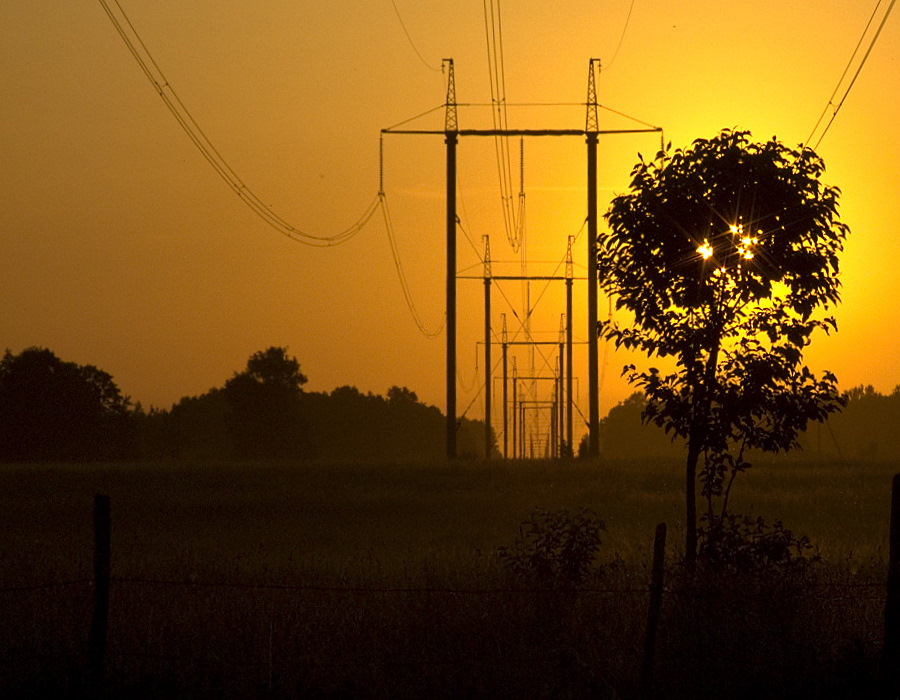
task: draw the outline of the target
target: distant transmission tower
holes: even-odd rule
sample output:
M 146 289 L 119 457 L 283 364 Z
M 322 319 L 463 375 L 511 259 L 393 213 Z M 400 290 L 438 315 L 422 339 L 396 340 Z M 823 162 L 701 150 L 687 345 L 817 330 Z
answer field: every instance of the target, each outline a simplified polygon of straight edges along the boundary
M 457 457 L 456 372 L 456 247 L 457 205 L 456 198 L 457 148 L 460 137 L 552 137 L 575 136 L 586 138 L 587 147 L 587 210 L 588 255 L 587 266 L 588 305 L 589 447 L 589 456 L 599 457 L 599 400 L 597 314 L 598 281 L 597 264 L 598 205 L 597 200 L 597 148 L 599 135 L 650 133 L 662 133 L 662 128 L 650 126 L 643 128 L 608 130 L 599 130 L 596 73 L 601 61 L 593 58 L 589 60 L 589 69 L 585 129 L 459 129 L 453 59 L 443 59 L 447 80 L 447 96 L 445 106 L 445 125 L 443 131 L 390 128 L 382 130 L 382 134 L 431 134 L 444 136 L 446 147 L 446 324 L 447 338 L 446 361 L 447 429 L 446 455 L 450 461 Z M 519 417 L 514 408 L 512 415 L 514 427 L 523 420 L 525 402 L 519 401 Z M 517 381 L 532 378 L 517 376 L 514 364 L 512 385 L 514 406 L 517 401 Z M 568 401 L 571 401 L 571 354 L 569 350 L 567 381 Z M 486 298 L 489 297 L 490 281 L 500 277 L 485 277 Z M 519 430 L 519 446 L 523 454 L 525 446 L 523 431 Z M 571 284 L 570 262 L 567 258 L 567 277 L 561 277 Z M 567 436 L 571 442 L 572 426 L 567 424 Z M 571 310 L 567 305 L 567 318 L 571 320 Z M 490 323 L 488 318 L 485 325 L 489 336 Z M 488 336 L 486 346 L 491 344 Z

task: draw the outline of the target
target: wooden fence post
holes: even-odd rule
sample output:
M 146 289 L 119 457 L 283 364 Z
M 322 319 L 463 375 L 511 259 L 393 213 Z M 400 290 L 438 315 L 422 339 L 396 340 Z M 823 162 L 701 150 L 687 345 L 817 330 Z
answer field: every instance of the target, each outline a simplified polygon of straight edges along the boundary
M 89 655 L 88 664 L 89 680 L 92 690 L 96 690 L 102 685 L 104 674 L 104 661 L 106 649 L 109 611 L 111 532 L 110 509 L 110 500 L 108 495 L 95 495 L 93 509 L 94 535 L 94 606 L 89 639 Z
M 885 623 L 882 655 L 880 667 L 880 683 L 884 698 L 896 698 L 900 693 L 900 643 L 900 473 L 893 476 L 890 524 L 890 535 L 887 590 L 884 619 Z
M 665 523 L 659 523 L 656 528 L 655 534 L 648 617 L 641 671 L 640 684 L 641 697 L 648 697 L 653 673 L 653 664 L 657 632 L 661 608 L 663 590 L 666 536 L 667 528 Z

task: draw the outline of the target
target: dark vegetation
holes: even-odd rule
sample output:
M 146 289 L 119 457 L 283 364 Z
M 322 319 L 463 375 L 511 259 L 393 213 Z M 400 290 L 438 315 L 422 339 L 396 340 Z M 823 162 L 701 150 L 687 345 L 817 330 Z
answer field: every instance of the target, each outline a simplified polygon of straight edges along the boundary
M 810 442 L 809 426 L 816 423 L 815 453 L 822 455 L 822 424 L 843 458 L 832 417 L 847 405 L 843 426 L 858 433 L 859 454 L 873 458 L 895 425 L 899 391 L 886 398 L 861 388 L 842 395 L 831 372 L 816 377 L 802 362 L 813 333 L 837 330 L 829 309 L 839 302 L 838 257 L 848 230 L 838 217 L 838 190 L 818 182 L 825 163 L 810 149 L 751 143 L 748 132 L 727 130 L 635 165 L 630 191 L 613 199 L 598 244 L 599 285 L 630 315 L 630 324 L 602 323 L 596 332 L 619 346 L 675 361 L 670 374 L 629 366 L 623 371 L 640 392 L 613 410 L 603 423 L 604 469 L 594 462 L 421 464 L 440 457 L 445 420 L 407 388 L 391 387 L 384 398 L 343 387 L 329 394 L 307 394 L 299 362 L 280 346 L 257 352 L 223 386 L 178 402 L 170 411 L 133 409 L 107 373 L 63 361 L 36 347 L 0 362 L 0 461 L 44 463 L 0 468 L 1 628 L 0 695 L 12 697 L 329 697 L 718 698 L 869 697 L 874 694 L 885 599 L 884 540 L 889 476 L 898 463 L 786 461 L 783 454 Z M 105 674 L 95 652 L 86 678 L 84 659 L 91 581 L 86 506 L 90 493 L 110 494 L 123 516 L 115 536 L 127 544 L 114 556 L 112 626 Z M 658 522 L 670 522 L 683 545 L 670 548 L 665 591 L 657 564 L 649 592 L 648 538 Z M 680 485 L 670 462 L 612 462 L 638 443 L 645 455 L 680 449 L 687 465 Z M 94 653 L 106 636 L 106 574 L 94 586 L 101 612 L 90 625 Z M 460 420 L 460 452 L 477 458 L 485 426 Z M 646 620 L 658 642 L 654 664 L 641 651 Z M 781 521 L 782 512 L 809 528 L 797 534 Z M 847 518 L 848 496 L 853 508 L 865 500 L 864 518 Z M 850 473 L 853 486 L 837 495 L 831 490 Z M 830 541 L 825 520 L 841 529 Z M 878 486 L 863 499 L 865 480 Z
M 607 461 L 600 470 L 588 461 L 388 465 L 295 463 L 165 463 L 5 465 L 0 474 L 0 697 L 79 697 L 92 604 L 91 500 L 94 493 L 109 493 L 112 505 L 112 586 L 105 698 L 418 698 L 423 697 L 636 698 L 647 609 L 650 554 L 656 522 L 667 522 L 671 528 L 654 674 L 644 698 L 873 698 L 883 621 L 890 483 L 898 463 L 801 461 L 759 465 L 747 475 L 734 507 L 772 520 L 790 513 L 789 526 L 809 535 L 813 549 L 791 567 L 734 565 L 702 567 L 689 579 L 680 565 L 683 471 L 677 460 Z
M 201 396 L 181 398 L 170 410 L 133 406 L 108 373 L 93 367 L 64 362 L 47 349 L 30 348 L 15 356 L 7 351 L 0 365 L 0 462 L 29 462 L 129 460 L 232 460 L 238 458 L 308 458 L 325 461 L 425 461 L 443 457 L 444 416 L 436 407 L 423 405 L 412 390 L 394 386 L 384 396 L 365 394 L 348 385 L 327 393 L 297 391 L 297 400 L 282 398 L 283 406 L 277 412 L 260 397 L 228 400 L 225 387 L 241 387 L 243 372 Z M 865 385 L 845 391 L 846 407 L 822 424 L 815 424 L 797 438 L 802 450 L 791 453 L 791 459 L 900 460 L 900 385 L 886 396 Z M 637 392 L 613 408 L 600 423 L 601 456 L 606 460 L 683 457 L 686 443 L 641 418 L 647 399 Z M 459 435 L 463 454 L 480 457 L 483 452 L 483 423 L 462 418 Z M 241 414 L 253 430 L 237 431 Z M 276 357 L 282 353 L 290 368 L 295 360 L 276 347 Z M 268 424 L 282 430 L 274 436 Z M 273 348 L 256 355 L 272 354 Z M 296 424 L 285 425 L 287 417 Z
M 703 498 L 702 517 L 706 535 L 730 529 L 735 521 L 728 505 L 736 478 L 751 468 L 750 452 L 777 453 L 797 448 L 797 439 L 810 423 L 823 421 L 844 406 L 835 375 L 825 370 L 818 378 L 803 363 L 803 354 L 814 333 L 836 331 L 836 320 L 828 313 L 840 301 L 839 256 L 849 230 L 838 216 L 839 189 L 821 184 L 825 162 L 809 148 L 790 149 L 774 138 L 764 143 L 752 143 L 749 132 L 725 129 L 711 139 L 697 139 L 686 149 L 662 148 L 651 162 L 641 157 L 632 170 L 629 192 L 614 197 L 606 214 L 609 230 L 597 236 L 599 284 L 630 317 L 629 323 L 602 323 L 598 333 L 618 346 L 642 351 L 649 358 L 671 358 L 675 365 L 667 374 L 655 368 L 626 367 L 623 374 L 646 394 L 645 418 L 686 442 L 685 564 L 692 571 L 700 539 L 697 494 Z
M 749 452 L 750 459 L 762 463 L 803 460 L 816 461 L 827 459 L 839 464 L 843 460 L 900 461 L 900 385 L 886 395 L 879 393 L 871 386 L 859 385 L 842 394 L 847 402 L 840 413 L 832 414 L 823 424 L 815 423 L 797 437 L 800 449 L 778 456 Z M 635 392 L 632 396 L 615 406 L 600 423 L 601 454 L 608 459 L 673 458 L 683 457 L 686 452 L 684 440 L 670 435 L 654 424 L 646 422 L 641 416 L 647 401 L 641 392 Z
M 867 697 L 873 688 L 881 640 L 890 477 L 898 462 L 851 461 L 848 440 L 842 458 L 762 460 L 733 497 L 733 514 L 701 532 L 698 572 L 688 577 L 682 567 L 683 476 L 674 460 L 627 459 L 626 444 L 681 451 L 658 426 L 642 424 L 643 397 L 636 395 L 612 411 L 602 424 L 605 461 L 443 464 L 412 461 L 428 441 L 441 446 L 442 415 L 396 386 L 381 398 L 345 386 L 328 395 L 305 393 L 299 364 L 279 347 L 252 355 L 245 370 L 201 397 L 183 399 L 170 411 L 132 409 L 105 372 L 62 362 L 44 349 L 6 355 L 0 377 L 0 403 L 17 421 L 3 423 L 13 445 L 43 445 L 21 437 L 65 430 L 67 412 L 80 411 L 98 422 L 81 422 L 79 439 L 48 441 L 31 463 L 0 466 L 0 697 L 77 697 L 87 694 L 84 667 L 92 600 L 90 506 L 93 493 L 108 493 L 113 502 L 113 577 L 105 697 L 520 697 L 637 698 L 648 595 L 650 548 L 656 522 L 668 522 L 672 532 L 653 679 L 643 698 Z M 826 424 L 838 444 L 841 420 L 861 431 L 856 443 L 887 458 L 892 432 L 870 433 L 898 411 L 900 391 L 886 397 L 862 388 L 849 392 L 847 410 Z M 87 464 L 92 457 L 113 458 L 112 444 L 133 457 L 148 453 L 162 460 Z M 33 400 L 59 393 L 76 403 Z M 330 450 L 326 459 L 312 458 L 322 444 Z M 55 453 L 58 445 L 91 445 Z
M 15 356 L 8 349 L 0 362 L 0 461 L 93 460 L 121 459 L 134 454 L 136 443 L 135 423 L 127 398 L 123 397 L 109 374 L 91 365 L 82 366 L 62 361 L 47 349 L 30 348 Z
M 289 355 L 286 348 L 274 347 L 252 354 L 245 369 L 201 396 L 181 398 L 170 410 L 132 406 L 128 396 L 123 396 L 110 375 L 94 367 L 62 361 L 47 349 L 29 348 L 16 355 L 7 351 L 0 365 L 0 462 L 88 461 L 165 459 L 180 460 L 291 459 L 394 461 L 439 459 L 443 453 L 445 421 L 439 409 L 420 403 L 414 391 L 395 386 L 388 389 L 386 396 L 360 393 L 355 387 L 340 387 L 329 394 L 305 392 L 302 387 L 307 381 L 296 358 Z M 458 445 L 462 457 L 484 457 L 484 423 L 463 418 L 459 422 Z

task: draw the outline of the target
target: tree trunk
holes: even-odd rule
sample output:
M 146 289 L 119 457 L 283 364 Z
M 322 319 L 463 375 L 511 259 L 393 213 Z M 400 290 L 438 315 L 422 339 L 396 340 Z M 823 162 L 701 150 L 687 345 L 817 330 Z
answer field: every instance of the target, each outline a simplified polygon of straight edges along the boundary
M 696 471 L 702 440 L 698 417 L 694 415 L 692 420 L 689 438 L 686 474 L 686 512 L 685 566 L 688 572 L 691 573 L 695 570 L 697 547 L 696 483 Z
M 709 354 L 701 382 L 693 389 L 695 398 L 693 403 L 688 442 L 688 454 L 686 470 L 686 510 L 685 541 L 685 567 L 690 574 L 695 570 L 698 538 L 697 531 L 696 485 L 697 466 L 700 454 L 707 437 L 714 385 L 720 345 L 720 339 L 718 333 Z

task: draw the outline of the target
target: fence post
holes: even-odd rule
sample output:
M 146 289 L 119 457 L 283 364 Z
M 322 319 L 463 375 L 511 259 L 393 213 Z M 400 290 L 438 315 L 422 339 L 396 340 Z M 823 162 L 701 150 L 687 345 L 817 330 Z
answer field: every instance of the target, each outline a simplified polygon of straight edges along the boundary
M 94 606 L 89 639 L 89 683 L 94 691 L 101 686 L 104 675 L 104 664 L 108 627 L 110 579 L 110 543 L 111 539 L 110 500 L 108 495 L 95 495 L 93 509 L 94 537 Z
M 653 562 L 651 575 L 650 596 L 647 625 L 641 670 L 640 683 L 640 697 L 648 697 L 653 673 L 653 663 L 658 625 L 660 616 L 663 588 L 666 536 L 667 528 L 665 523 L 659 523 L 656 528 L 654 542 Z
M 885 623 L 882 655 L 880 669 L 880 683 L 884 698 L 896 698 L 900 692 L 900 638 L 900 473 L 893 476 L 891 506 L 889 555 L 886 600 L 884 618 Z

